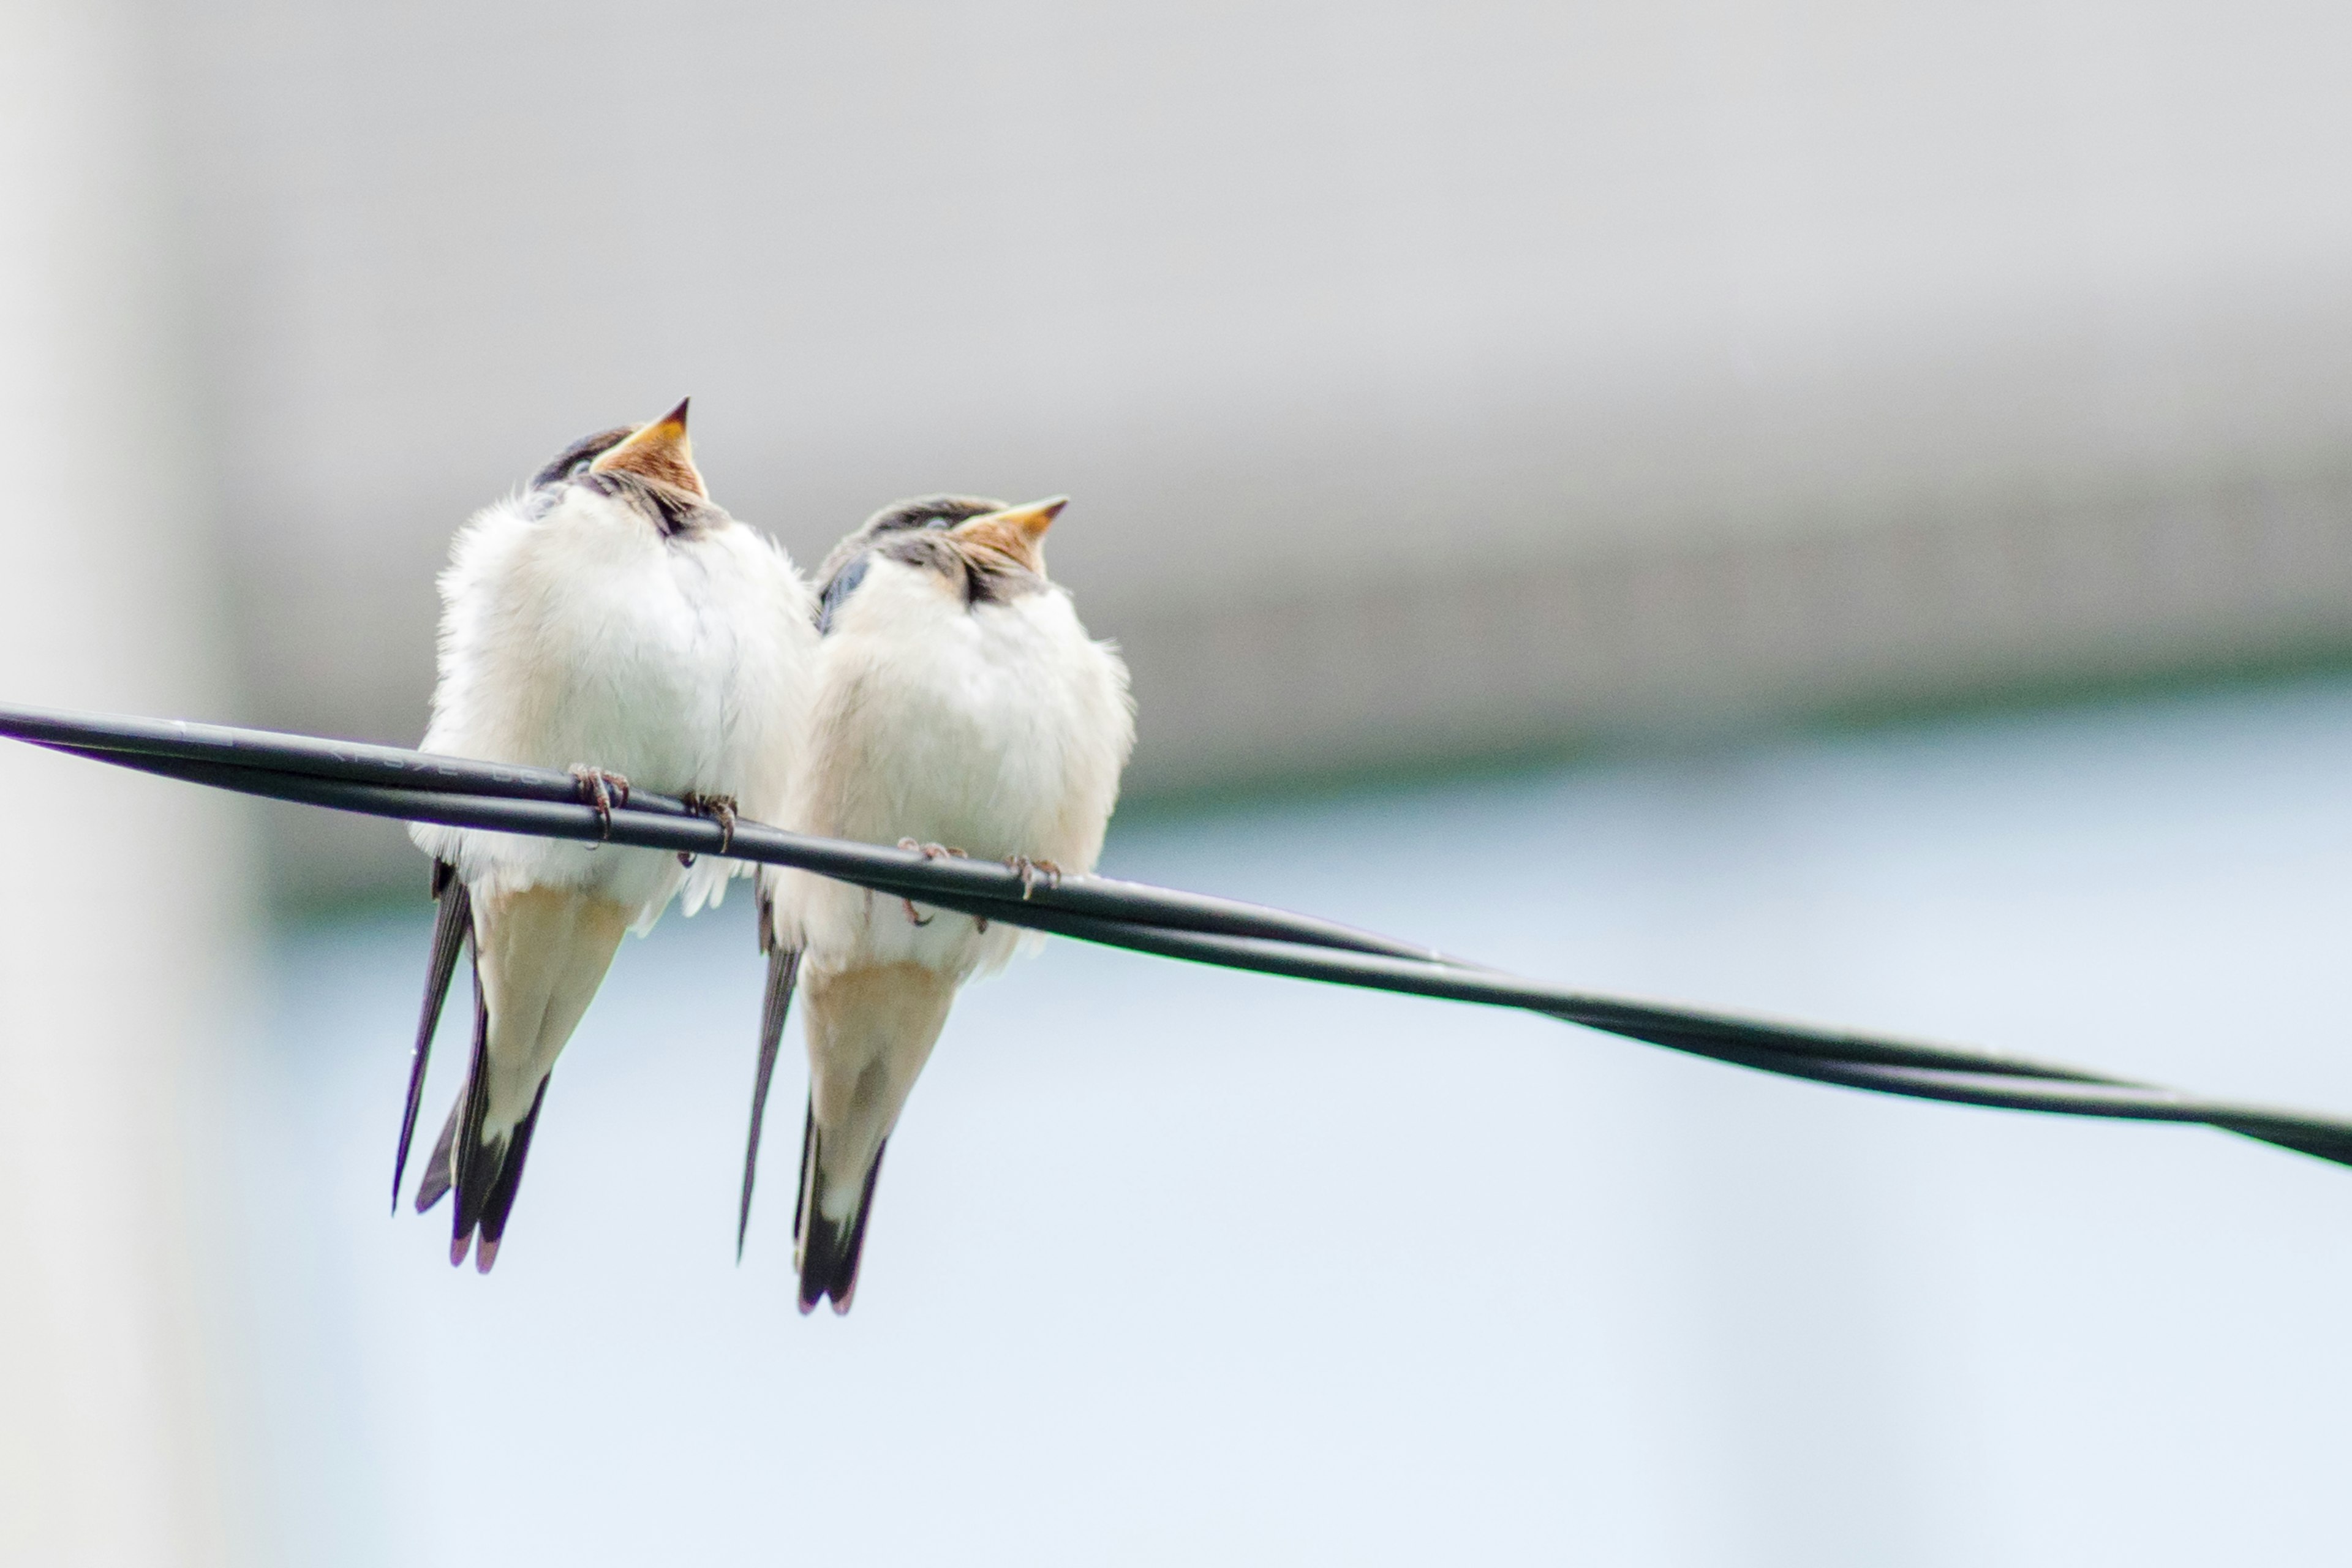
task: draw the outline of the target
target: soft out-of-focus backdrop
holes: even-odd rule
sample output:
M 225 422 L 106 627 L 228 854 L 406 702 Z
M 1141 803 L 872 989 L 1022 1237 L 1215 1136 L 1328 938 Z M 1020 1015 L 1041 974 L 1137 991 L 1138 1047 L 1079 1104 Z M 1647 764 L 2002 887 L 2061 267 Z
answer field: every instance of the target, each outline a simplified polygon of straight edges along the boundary
M 247 712 L 299 727 L 413 739 L 430 683 L 431 576 L 453 525 L 575 435 L 696 396 L 698 445 L 719 497 L 808 559 L 884 500 L 929 489 L 1074 496 L 1054 565 L 1131 653 L 1145 715 L 1135 783 L 1160 789 L 1559 746 L 1579 739 L 2063 679 L 2295 657 L 2352 641 L 2352 99 L 2338 89 L 2352 15 L 2289 5 L 1440 4 L 676 5 L 446 0 L 392 8 L 221 0 L 164 13 L 173 190 L 200 308 Z M 336 889 L 383 873 L 352 847 L 394 840 L 294 824 L 299 885 Z
M 1134 665 L 1143 732 L 1116 867 L 1316 908 L 1549 974 L 2007 1045 L 2242 1093 L 2352 1107 L 2352 1054 L 2334 1009 L 2351 808 L 2352 440 L 2352 13 L 2294 5 L 1440 5 L 779 6 L 8 0 L 0 170 L 0 694 L 414 741 L 431 681 L 432 576 L 453 526 L 574 435 L 695 396 L 697 445 L 719 498 L 811 559 L 877 504 L 920 489 L 1073 495 L 1053 564 Z M 0 756 L 0 790 L 58 808 L 12 836 L 0 986 L 0 1554 L 47 1562 L 596 1560 L 808 1551 L 856 1560 L 1383 1557 L 1781 1563 L 2334 1559 L 2351 1370 L 2330 1322 L 2352 1279 L 2342 1175 L 2215 1138 L 1916 1110 L 1759 1081 L 1519 1020 L 1232 980 L 1069 948 L 970 998 L 892 1155 L 866 1299 L 845 1324 L 791 1318 L 775 1194 L 740 1273 L 724 1244 L 754 977 L 740 909 L 630 949 L 567 1064 L 510 1251 L 488 1286 L 434 1267 L 433 1226 L 377 1215 L 421 928 L 415 858 L 387 826 L 203 800 L 51 759 Z M 2021 696 L 2064 700 L 2040 717 L 1969 717 Z

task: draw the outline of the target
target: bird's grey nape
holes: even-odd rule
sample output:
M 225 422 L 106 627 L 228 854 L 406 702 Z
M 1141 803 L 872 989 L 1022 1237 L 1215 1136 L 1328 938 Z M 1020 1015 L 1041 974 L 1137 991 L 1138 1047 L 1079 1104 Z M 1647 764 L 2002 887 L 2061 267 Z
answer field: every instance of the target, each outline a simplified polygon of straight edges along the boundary
M 821 637 L 829 633 L 837 609 L 856 590 L 865 578 L 871 563 L 871 551 L 865 551 L 845 561 L 824 580 L 820 594 L 815 622 L 816 629 Z

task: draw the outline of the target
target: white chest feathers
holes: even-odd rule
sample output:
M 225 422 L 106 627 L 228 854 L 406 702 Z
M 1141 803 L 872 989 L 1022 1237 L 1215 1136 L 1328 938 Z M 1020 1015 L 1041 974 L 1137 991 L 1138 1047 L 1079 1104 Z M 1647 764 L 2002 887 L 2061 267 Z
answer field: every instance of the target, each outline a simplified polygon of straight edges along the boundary
M 588 763 L 620 773 L 641 789 L 735 796 L 746 816 L 772 819 L 782 812 L 805 717 L 815 651 L 809 594 L 782 550 L 734 521 L 668 536 L 628 505 L 575 484 L 542 511 L 519 500 L 485 510 L 460 533 L 441 584 L 445 608 L 429 751 L 555 768 Z M 669 857 L 443 830 L 415 835 L 427 850 L 459 861 L 469 880 L 494 872 L 506 881 L 599 886 L 652 918 L 679 880 L 657 868 Z
M 905 837 L 946 844 L 991 858 L 1023 854 L 1085 870 L 1094 863 L 1134 735 L 1126 670 L 1112 649 L 1087 637 L 1066 593 L 1051 586 L 1003 601 L 970 605 L 936 574 L 879 557 L 835 614 L 822 645 L 803 809 L 811 830 L 884 843 Z
M 908 837 L 998 860 L 1020 855 L 1080 872 L 1095 866 L 1134 734 L 1126 668 L 1112 649 L 1089 638 L 1058 587 L 970 605 L 938 574 L 880 557 L 835 613 L 820 648 L 809 739 L 794 796 L 794 820 L 812 832 L 888 845 Z M 820 971 L 864 963 L 913 963 L 960 977 L 997 966 L 1012 955 L 1020 935 L 1001 923 L 983 932 L 965 918 L 935 910 L 918 924 L 901 903 L 815 878 L 776 878 L 780 910 Z

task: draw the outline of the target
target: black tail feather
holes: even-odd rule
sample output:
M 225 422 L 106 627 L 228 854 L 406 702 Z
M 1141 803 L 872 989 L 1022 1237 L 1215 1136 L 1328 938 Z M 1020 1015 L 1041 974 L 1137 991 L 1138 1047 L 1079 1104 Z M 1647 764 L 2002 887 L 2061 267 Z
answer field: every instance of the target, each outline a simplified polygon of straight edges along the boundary
M 803 1232 L 803 1226 L 809 1202 L 809 1194 L 814 1165 L 814 1156 L 817 1135 L 814 1116 L 813 1098 L 804 1113 L 803 1145 L 793 1225 L 796 1250 Z
M 507 1134 L 487 1141 L 482 1134 L 488 1100 L 488 1006 L 477 975 L 475 1050 L 467 1081 L 420 1184 L 416 1204 L 421 1213 L 454 1187 L 456 1196 L 450 1262 L 461 1265 L 469 1247 L 476 1249 L 478 1269 L 487 1274 L 493 1265 L 512 1207 L 550 1079 L 541 1078 L 528 1112 Z
M 738 1262 L 743 1252 L 754 1188 L 765 1107 L 795 984 L 801 952 L 775 946 L 767 911 L 763 907 L 761 921 L 762 946 L 770 957 L 739 1212 Z
M 473 952 L 474 1040 L 467 1076 L 421 1177 L 414 1205 L 418 1213 L 427 1212 L 457 1185 L 461 1152 L 478 1131 L 478 1118 L 469 1125 L 467 1118 L 475 1113 L 476 1084 L 486 1081 L 488 1018 L 486 995 L 481 980 L 479 952 Z M 461 1233 L 470 1237 L 470 1225 Z
M 415 1199 L 415 1211 L 421 1214 L 428 1211 L 448 1194 L 452 1186 L 454 1141 L 461 1117 L 463 1102 L 462 1098 L 446 1120 L 424 1172 Z
M 392 1205 L 395 1214 L 417 1117 L 433 1040 L 459 953 L 471 933 L 470 895 L 448 862 L 435 861 L 431 886 L 438 905 L 425 986 L 415 1044 L 392 1187 Z
M 488 1100 L 488 1024 L 486 997 L 477 984 L 476 1038 L 470 1067 L 456 1111 L 456 1135 L 452 1142 L 451 1174 L 457 1200 L 453 1220 L 452 1263 L 461 1262 L 479 1224 L 490 1190 L 499 1173 L 502 1150 L 483 1147 L 482 1133 Z
M 541 1079 L 529 1111 L 514 1128 L 506 1142 L 495 1174 L 482 1205 L 477 1255 L 478 1271 L 488 1273 L 492 1267 L 515 1199 L 550 1079 Z
M 550 1079 L 541 1078 L 528 1112 L 506 1133 L 486 1141 L 483 1132 L 488 1104 L 488 1016 L 478 949 L 474 954 L 474 1040 L 467 1075 L 420 1179 L 415 1201 L 415 1211 L 425 1213 L 455 1190 L 451 1254 L 453 1267 L 473 1249 L 480 1272 L 490 1271 L 512 1209 Z M 421 1056 L 412 1081 L 408 1124 L 404 1129 L 403 1161 L 416 1112 L 416 1095 L 423 1070 Z M 465 900 L 465 889 L 451 879 L 447 884 L 457 900 Z M 436 966 L 440 961 L 439 936 L 436 932 Z M 444 901 L 445 924 L 451 905 Z
M 867 1222 L 887 1140 L 883 1141 L 863 1179 L 858 1202 L 845 1223 L 834 1222 L 824 1214 L 824 1184 L 818 1154 L 822 1139 L 811 1111 L 804 1138 L 801 1202 L 795 1226 L 799 1245 L 799 1310 L 805 1315 L 829 1296 L 836 1314 L 845 1313 L 852 1304 L 857 1283 Z

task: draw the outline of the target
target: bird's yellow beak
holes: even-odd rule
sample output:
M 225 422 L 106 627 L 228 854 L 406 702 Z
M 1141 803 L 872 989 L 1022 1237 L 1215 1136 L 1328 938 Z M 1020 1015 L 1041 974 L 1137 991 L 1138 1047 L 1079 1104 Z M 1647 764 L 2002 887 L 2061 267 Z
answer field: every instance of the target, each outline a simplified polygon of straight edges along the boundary
M 1003 553 L 1033 571 L 1042 571 L 1042 542 L 1053 521 L 1069 502 L 1067 497 L 1056 497 L 1040 502 L 1005 509 L 968 519 L 950 531 Z
M 684 400 L 659 420 L 643 426 L 593 460 L 590 467 L 593 471 L 626 470 L 708 500 L 708 491 L 692 458 L 687 419 L 689 400 Z

